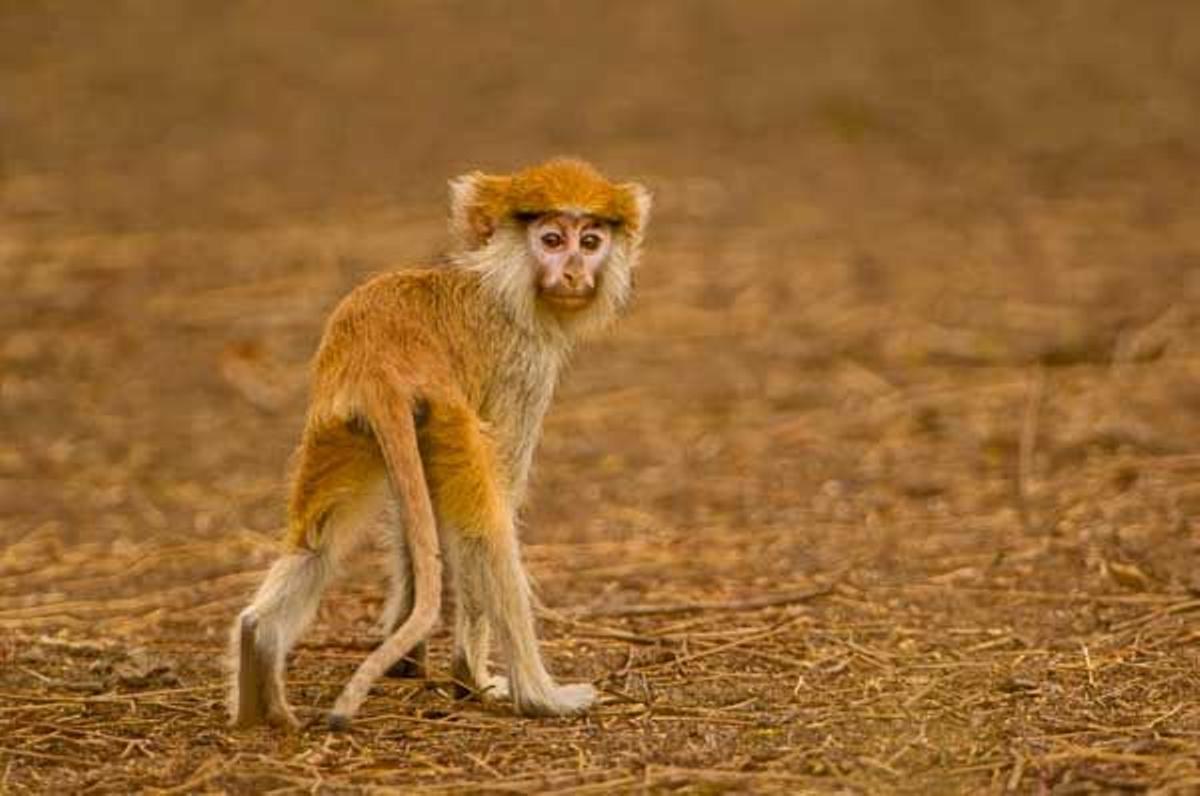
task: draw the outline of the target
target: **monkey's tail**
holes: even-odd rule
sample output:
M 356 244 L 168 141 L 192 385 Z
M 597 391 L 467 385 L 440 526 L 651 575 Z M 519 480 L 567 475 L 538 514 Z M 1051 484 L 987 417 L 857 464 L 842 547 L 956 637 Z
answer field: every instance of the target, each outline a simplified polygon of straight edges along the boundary
M 364 660 L 340 695 L 329 718 L 331 729 L 344 729 L 361 705 L 374 682 L 430 633 L 441 612 L 442 568 L 435 516 L 419 451 L 413 411 L 415 398 L 409 390 L 397 389 L 400 379 L 381 377 L 367 383 L 362 393 L 363 407 L 383 454 L 390 480 L 399 505 L 410 554 L 414 591 L 413 607 L 409 618 Z

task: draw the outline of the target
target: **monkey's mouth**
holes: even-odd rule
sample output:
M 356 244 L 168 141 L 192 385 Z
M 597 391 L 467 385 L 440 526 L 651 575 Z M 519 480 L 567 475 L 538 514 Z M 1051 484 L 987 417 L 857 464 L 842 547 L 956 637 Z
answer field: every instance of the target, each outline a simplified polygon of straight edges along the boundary
M 582 309 L 590 303 L 593 297 L 593 293 L 574 293 L 543 291 L 541 295 L 544 301 L 556 309 L 571 310 L 577 310 Z

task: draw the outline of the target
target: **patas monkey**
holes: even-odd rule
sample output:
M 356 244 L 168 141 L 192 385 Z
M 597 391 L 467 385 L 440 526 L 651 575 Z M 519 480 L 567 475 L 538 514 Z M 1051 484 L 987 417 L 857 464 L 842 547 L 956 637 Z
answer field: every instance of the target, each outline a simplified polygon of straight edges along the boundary
M 596 695 L 590 684 L 557 685 L 543 665 L 535 632 L 529 585 L 519 555 L 514 516 L 523 499 L 533 451 L 562 366 L 578 337 L 609 322 L 626 303 L 650 208 L 649 193 L 637 183 L 613 184 L 582 160 L 558 159 L 505 177 L 472 173 L 451 182 L 451 224 L 458 250 L 446 266 L 405 270 L 376 278 L 355 289 L 332 314 L 315 359 L 312 398 L 293 473 L 285 554 L 273 565 L 250 606 L 239 615 L 233 631 L 232 721 L 240 727 L 266 722 L 289 728 L 299 726 L 284 697 L 284 658 L 311 619 L 338 559 L 390 501 L 397 509 L 392 529 L 392 584 L 382 620 L 386 640 L 366 658 L 341 693 L 328 719 L 332 728 L 345 728 L 378 677 L 393 668 L 423 658 L 423 645 L 440 615 L 443 555 L 452 572 L 457 608 L 453 677 L 483 697 L 510 696 L 518 713 L 529 715 L 572 715 L 586 710 Z M 494 631 L 508 662 L 508 680 L 488 674 L 489 643 Z

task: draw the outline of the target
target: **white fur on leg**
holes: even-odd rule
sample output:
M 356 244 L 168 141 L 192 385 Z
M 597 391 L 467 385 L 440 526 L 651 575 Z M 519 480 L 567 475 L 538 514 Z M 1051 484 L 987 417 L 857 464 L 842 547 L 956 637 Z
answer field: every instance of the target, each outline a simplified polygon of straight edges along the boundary
M 385 480 L 385 498 L 377 520 L 380 541 L 384 549 L 388 565 L 389 589 L 378 622 L 378 631 L 385 637 L 391 634 L 411 611 L 414 594 L 411 558 L 404 532 L 394 499 Z
M 483 698 L 494 698 L 508 694 L 507 683 L 504 678 L 493 677 L 489 672 L 490 626 L 481 606 L 476 611 L 474 606 L 465 605 L 470 599 L 460 587 L 458 594 L 458 602 L 456 610 L 456 624 L 455 643 L 452 661 L 454 678 L 470 691 L 478 692 Z
M 327 556 L 321 552 L 305 551 L 286 555 L 275 562 L 252 602 L 238 617 L 232 632 L 233 664 L 235 668 L 229 702 L 232 722 L 239 726 L 249 726 L 265 721 L 295 727 L 296 722 L 285 699 L 283 688 L 283 670 L 287 653 L 314 616 L 331 569 Z
M 590 684 L 557 685 L 548 673 L 542 661 L 535 632 L 529 585 L 514 544 L 504 543 L 494 545 L 487 541 L 464 540 L 458 557 L 465 577 L 472 579 L 469 586 L 464 580 L 464 587 L 477 589 L 481 602 L 485 606 L 508 659 L 509 671 L 509 689 L 517 712 L 527 715 L 575 715 L 584 711 L 594 702 L 595 690 Z
M 456 627 L 452 665 L 452 674 L 457 682 L 456 691 L 461 698 L 476 693 L 480 698 L 488 701 L 505 698 L 510 694 L 507 678 L 489 674 L 491 630 L 480 588 L 478 567 L 462 560 L 461 541 L 456 533 L 450 533 L 447 547 L 452 559 L 456 597 Z
M 231 643 L 233 673 L 229 704 L 232 721 L 236 726 L 251 726 L 265 721 L 288 727 L 298 726 L 284 695 L 283 674 L 287 654 L 315 615 L 324 588 L 335 573 L 337 565 L 362 539 L 362 532 L 378 515 L 388 488 L 382 477 L 355 498 L 348 500 L 336 509 L 322 527 L 310 529 L 310 542 L 314 549 L 297 551 L 283 556 L 273 564 L 251 604 L 239 616 L 233 628 Z

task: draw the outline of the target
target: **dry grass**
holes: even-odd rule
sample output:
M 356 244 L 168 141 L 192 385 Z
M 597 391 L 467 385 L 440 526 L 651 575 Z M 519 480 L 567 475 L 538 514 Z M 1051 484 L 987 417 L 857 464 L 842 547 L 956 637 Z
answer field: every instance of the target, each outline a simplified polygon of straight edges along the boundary
M 319 4 L 210 13 L 208 4 L 131 3 L 93 18 L 83 6 L 54 19 L 31 5 L 0 10 L 0 93 L 6 97 L 0 191 L 0 380 L 0 792 L 806 792 L 1188 792 L 1200 789 L 1200 583 L 1193 575 L 1200 519 L 1200 204 L 1195 193 L 1199 18 L 1187 7 L 1046 3 L 1028 7 L 812 3 L 803 13 L 769 5 L 606 6 L 583 41 L 562 13 L 515 14 L 505 7 L 366 6 L 339 15 Z M 295 736 L 226 730 L 222 701 L 224 635 L 275 552 L 284 466 L 303 414 L 305 365 L 331 303 L 368 273 L 433 252 L 442 244 L 442 179 L 467 167 L 520 161 L 572 151 L 653 183 L 660 200 L 637 306 L 621 329 L 577 360 L 548 422 L 525 532 L 528 563 L 539 583 L 545 652 L 556 674 L 600 687 L 602 704 L 583 720 L 527 720 L 449 695 L 445 630 L 435 639 L 433 680 L 380 683 L 352 733 L 328 735 L 318 721 L 368 647 L 385 582 L 377 557 L 359 557 L 291 661 L 291 698 L 312 727 Z M 558 70 L 515 42 L 571 42 Z

